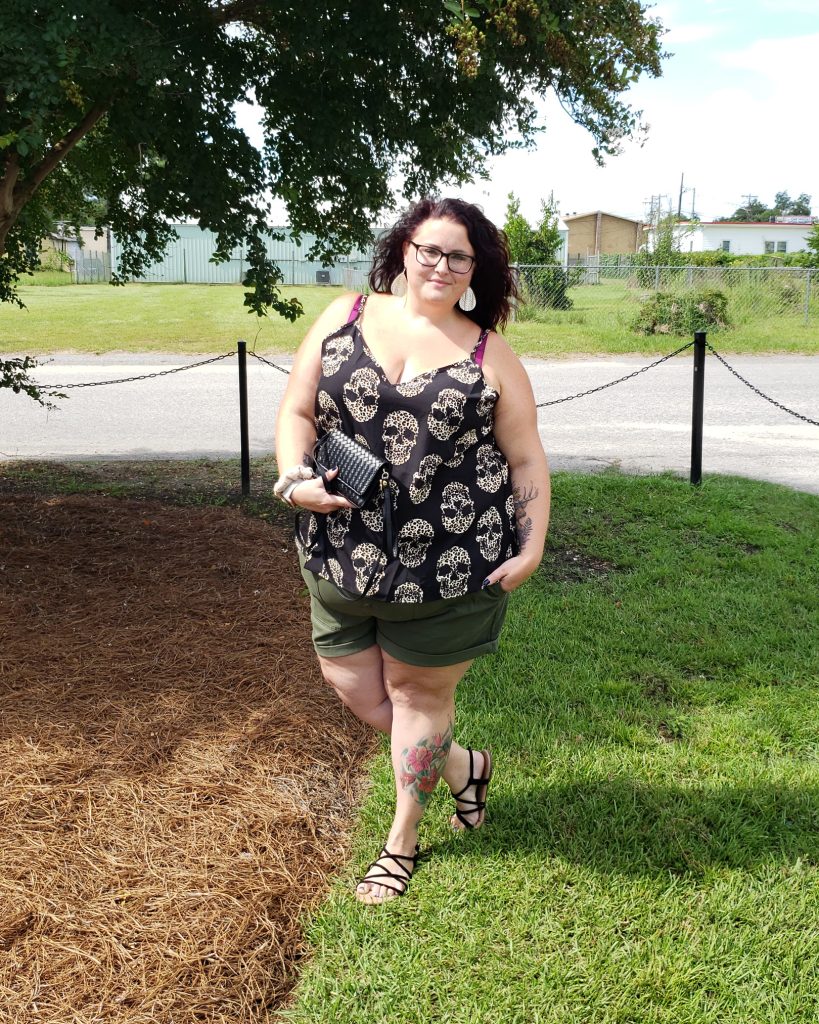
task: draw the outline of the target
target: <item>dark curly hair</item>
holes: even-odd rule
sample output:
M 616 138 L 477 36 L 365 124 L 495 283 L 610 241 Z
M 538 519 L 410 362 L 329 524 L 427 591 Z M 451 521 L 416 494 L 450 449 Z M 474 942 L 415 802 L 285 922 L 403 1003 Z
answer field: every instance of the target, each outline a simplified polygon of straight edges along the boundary
M 511 316 L 511 301 L 518 297 L 515 278 L 509 266 L 509 253 L 506 237 L 485 215 L 480 207 L 458 199 L 448 198 L 423 198 L 406 209 L 392 228 L 377 241 L 373 265 L 368 280 L 373 292 L 388 293 L 392 282 L 404 269 L 403 247 L 421 224 L 430 219 L 448 219 L 461 224 L 465 227 L 476 258 L 471 284 L 476 297 L 476 308 L 464 314 L 480 327 L 494 329 L 505 326 Z

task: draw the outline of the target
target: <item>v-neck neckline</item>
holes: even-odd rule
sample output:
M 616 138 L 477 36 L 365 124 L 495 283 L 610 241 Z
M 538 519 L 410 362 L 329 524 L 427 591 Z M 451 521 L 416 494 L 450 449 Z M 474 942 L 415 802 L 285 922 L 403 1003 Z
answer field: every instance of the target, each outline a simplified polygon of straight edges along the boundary
M 437 367 L 422 371 L 410 378 L 394 383 L 388 378 L 385 370 L 368 345 L 357 319 L 354 326 L 358 333 L 361 341 L 363 350 L 371 361 L 377 368 L 386 384 L 393 388 L 398 388 L 412 383 L 424 377 L 432 377 L 444 371 L 468 362 L 473 363 L 481 376 L 483 376 L 482 368 L 474 361 L 474 354 L 479 346 L 483 335 L 482 331 L 477 342 L 469 354 L 459 360 Z

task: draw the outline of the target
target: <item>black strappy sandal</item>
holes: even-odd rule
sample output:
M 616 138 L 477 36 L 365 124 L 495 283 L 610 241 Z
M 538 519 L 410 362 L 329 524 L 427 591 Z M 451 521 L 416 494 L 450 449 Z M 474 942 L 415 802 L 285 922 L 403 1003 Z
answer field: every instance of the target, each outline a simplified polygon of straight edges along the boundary
M 451 793 L 456 802 L 455 816 L 461 823 L 463 830 L 453 825 L 454 831 L 473 830 L 482 826 L 485 819 L 486 798 L 493 769 L 491 754 L 489 749 L 480 751 L 484 758 L 484 775 L 479 778 L 474 778 L 474 752 L 472 748 L 467 748 L 470 762 L 469 778 L 465 786 L 457 793 Z M 462 796 L 471 786 L 475 786 L 475 799 Z M 465 814 L 473 814 L 479 812 L 478 820 L 474 822 L 468 820 Z M 457 804 L 464 804 L 468 805 L 464 811 Z
M 400 855 L 389 852 L 385 844 L 380 855 L 369 866 L 364 876 L 358 884 L 367 883 L 372 883 L 388 889 L 395 893 L 397 897 L 402 896 L 406 893 L 420 855 L 420 849 L 417 844 L 414 855 Z M 389 897 L 385 901 L 384 897 L 372 898 L 372 892 L 360 893 L 356 890 L 356 896 L 360 903 L 380 904 L 395 897 Z M 403 874 L 399 875 L 390 870 L 381 863 L 386 857 L 392 859 Z M 370 876 L 370 871 L 375 867 L 381 868 L 381 872 Z M 411 862 L 408 869 L 402 861 Z M 382 881 L 388 878 L 390 881 Z

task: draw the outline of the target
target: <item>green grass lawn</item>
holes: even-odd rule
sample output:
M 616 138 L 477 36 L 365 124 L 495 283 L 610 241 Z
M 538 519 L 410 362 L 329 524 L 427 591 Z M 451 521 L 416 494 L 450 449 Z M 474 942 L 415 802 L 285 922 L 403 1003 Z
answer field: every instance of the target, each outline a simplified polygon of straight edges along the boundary
M 458 740 L 473 746 L 491 745 L 496 763 L 486 828 L 476 834 L 453 836 L 446 828 L 450 802 L 438 791 L 422 825 L 423 860 L 406 898 L 378 908 L 359 906 L 351 896 L 355 880 L 378 851 L 390 824 L 392 779 L 385 751 L 373 766 L 373 788 L 361 814 L 355 864 L 340 866 L 340 878 L 307 930 L 314 953 L 285 1020 L 298 1024 L 473 1024 L 813 1024 L 819 1017 L 819 733 L 816 722 L 819 612 L 819 499 L 775 486 L 727 478 L 708 478 L 698 490 L 671 476 L 642 478 L 556 474 L 553 529 L 542 569 L 515 595 L 499 655 L 476 662 L 459 689 Z
M 0 353 L 24 353 L 42 355 L 63 351 L 102 353 L 118 351 L 216 354 L 235 349 L 236 341 L 242 337 L 263 353 L 293 353 L 316 316 L 341 289 L 315 286 L 283 287 L 285 296 L 297 295 L 305 307 L 305 316 L 294 325 L 276 316 L 260 319 L 245 312 L 242 286 L 131 284 L 121 288 L 104 284 L 67 287 L 24 286 L 19 290 L 26 309 L 0 305 Z M 629 325 L 638 303 L 638 292 L 626 288 L 623 282 L 605 282 L 599 285 L 576 287 L 570 292 L 574 305 L 567 311 L 543 310 L 538 322 L 517 322 L 509 325 L 504 333 L 520 355 L 550 357 L 571 354 L 665 353 L 690 339 L 667 336 L 644 337 L 634 333 Z M 723 352 L 819 352 L 819 309 L 814 310 L 807 327 L 799 311 L 758 319 L 739 317 L 734 329 L 714 334 L 710 339 Z M 60 284 L 69 275 L 56 275 Z

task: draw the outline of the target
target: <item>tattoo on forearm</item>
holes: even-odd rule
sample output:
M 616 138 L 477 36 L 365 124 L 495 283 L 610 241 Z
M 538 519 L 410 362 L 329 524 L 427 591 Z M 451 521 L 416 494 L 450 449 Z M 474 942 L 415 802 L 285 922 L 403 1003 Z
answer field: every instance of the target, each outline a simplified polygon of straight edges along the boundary
M 407 748 L 402 752 L 400 768 L 400 782 L 403 789 L 408 791 L 413 799 L 423 806 L 426 805 L 442 774 L 446 764 L 453 738 L 453 724 L 451 720 L 444 734 L 438 734 L 421 740 L 416 744 Z
M 533 529 L 533 524 L 531 518 L 526 511 L 527 505 L 538 496 L 538 490 L 531 482 L 528 487 L 513 486 L 513 497 L 517 536 L 520 550 L 524 548 L 530 537 Z

